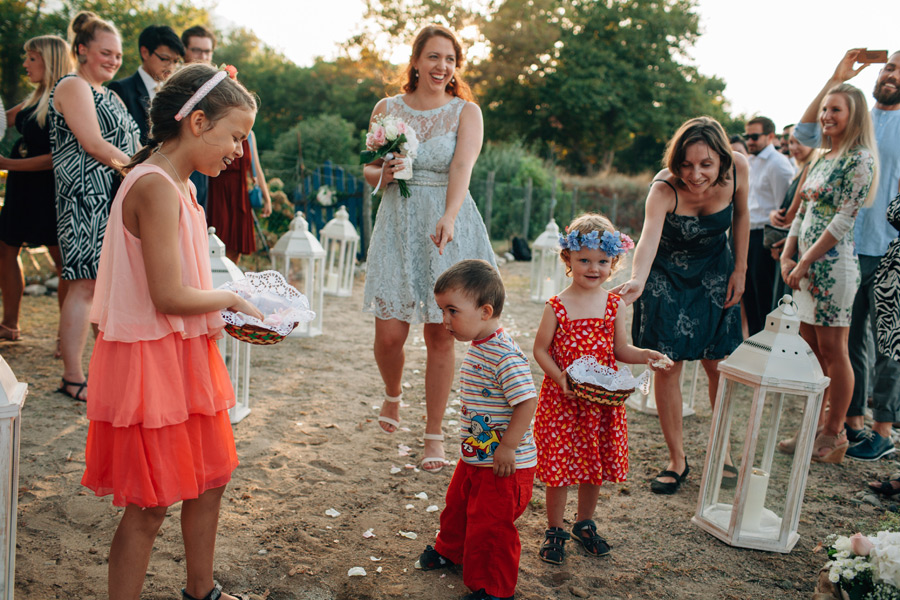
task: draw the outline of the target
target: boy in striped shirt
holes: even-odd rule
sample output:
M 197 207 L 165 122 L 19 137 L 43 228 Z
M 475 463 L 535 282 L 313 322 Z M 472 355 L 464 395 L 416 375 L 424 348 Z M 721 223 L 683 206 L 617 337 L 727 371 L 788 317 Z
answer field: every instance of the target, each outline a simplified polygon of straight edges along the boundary
M 461 410 L 461 454 L 446 495 L 446 505 L 440 517 L 440 530 L 434 547 L 428 546 L 415 565 L 425 571 L 462 563 L 464 583 L 474 591 L 462 600 L 505 600 L 514 598 L 521 546 L 515 521 L 524 511 L 531 498 L 536 459 L 536 452 L 531 429 L 537 398 L 527 358 L 513 339 L 500 326 L 499 320 L 505 297 L 505 290 L 497 269 L 484 260 L 463 260 L 444 272 L 434 285 L 435 298 L 443 313 L 443 324 L 458 341 L 472 342 L 460 368 Z

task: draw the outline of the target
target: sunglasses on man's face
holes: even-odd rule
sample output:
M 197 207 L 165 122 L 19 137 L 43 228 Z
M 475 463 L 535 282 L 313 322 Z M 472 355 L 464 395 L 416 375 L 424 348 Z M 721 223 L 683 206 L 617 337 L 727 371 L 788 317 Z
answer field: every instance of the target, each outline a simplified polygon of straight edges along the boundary
M 762 133 L 756 133 L 748 134 L 744 133 L 742 137 L 746 140 L 757 141 L 760 137 L 764 137 L 766 135 Z

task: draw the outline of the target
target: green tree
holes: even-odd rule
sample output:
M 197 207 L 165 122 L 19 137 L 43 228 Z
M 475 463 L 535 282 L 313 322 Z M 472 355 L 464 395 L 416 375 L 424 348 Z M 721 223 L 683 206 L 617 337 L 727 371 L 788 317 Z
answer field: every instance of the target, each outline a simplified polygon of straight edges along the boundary
M 723 81 L 701 75 L 695 67 L 680 61 L 699 34 L 694 0 L 623 0 L 604 2 L 581 2 L 577 0 L 506 0 L 491 16 L 483 29 L 491 45 L 491 56 L 481 70 L 479 85 L 484 100 L 487 134 L 501 137 L 516 136 L 542 144 L 545 152 L 573 170 L 589 173 L 610 168 L 617 152 L 627 149 L 640 137 L 662 143 L 684 119 L 703 113 L 724 119 Z

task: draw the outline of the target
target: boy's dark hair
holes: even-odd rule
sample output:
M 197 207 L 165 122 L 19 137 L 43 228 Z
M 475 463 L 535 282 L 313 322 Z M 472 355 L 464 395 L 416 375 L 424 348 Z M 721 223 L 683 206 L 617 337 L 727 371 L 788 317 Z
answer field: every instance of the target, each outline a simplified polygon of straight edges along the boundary
M 194 63 L 184 67 L 171 76 L 157 92 L 150 105 L 149 113 L 150 129 L 147 143 L 121 171 L 125 173 L 148 158 L 160 144 L 178 137 L 181 125 L 189 120 L 190 114 L 181 121 L 176 121 L 175 116 L 198 89 L 218 72 L 217 68 L 204 63 Z M 210 90 L 208 94 L 195 105 L 190 113 L 201 109 L 213 125 L 233 108 L 243 108 L 256 112 L 258 104 L 256 97 L 252 94 L 238 81 L 225 77 Z
M 202 37 L 211 39 L 213 48 L 215 49 L 217 40 L 211 30 L 201 25 L 196 25 L 187 29 L 182 33 L 181 38 L 184 47 L 188 47 L 190 37 Z
M 493 317 L 499 317 L 502 312 L 505 299 L 505 289 L 498 270 L 485 260 L 477 259 L 468 259 L 459 262 L 452 266 L 439 276 L 434 287 L 434 293 L 437 294 L 452 290 L 460 290 L 475 301 L 477 307 L 489 305 L 493 308 Z
M 774 122 L 770 119 L 763 116 L 759 116 L 754 118 L 747 122 L 747 126 L 757 124 L 762 127 L 762 134 L 767 135 L 775 133 L 775 126 Z
M 138 40 L 139 48 L 146 48 L 151 54 L 160 46 L 166 46 L 174 51 L 183 58 L 185 54 L 184 46 L 176 33 L 169 26 L 163 25 L 151 25 L 144 29 L 141 33 Z

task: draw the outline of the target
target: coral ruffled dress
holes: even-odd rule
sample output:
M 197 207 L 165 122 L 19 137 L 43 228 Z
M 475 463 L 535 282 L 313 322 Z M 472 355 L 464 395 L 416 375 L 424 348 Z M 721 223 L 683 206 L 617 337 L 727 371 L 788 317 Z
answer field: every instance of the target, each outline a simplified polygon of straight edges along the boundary
M 144 164 L 135 167 L 126 177 L 112 205 L 101 257 L 90 319 L 101 329 L 90 362 L 90 387 L 86 412 L 90 422 L 86 448 L 86 470 L 81 482 L 99 496 L 113 494 L 113 505 L 168 506 L 182 500 L 196 498 L 205 491 L 226 484 L 238 463 L 228 411 L 235 403 L 233 388 L 214 339 L 220 337 L 224 323 L 218 313 L 183 316 L 158 313 L 150 296 L 140 241 L 122 224 L 123 199 L 137 179 L 152 172 L 163 176 L 179 189 L 161 168 Z M 181 204 L 178 230 L 183 284 L 201 289 L 212 289 L 206 220 L 202 209 L 179 192 Z

